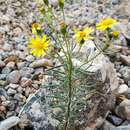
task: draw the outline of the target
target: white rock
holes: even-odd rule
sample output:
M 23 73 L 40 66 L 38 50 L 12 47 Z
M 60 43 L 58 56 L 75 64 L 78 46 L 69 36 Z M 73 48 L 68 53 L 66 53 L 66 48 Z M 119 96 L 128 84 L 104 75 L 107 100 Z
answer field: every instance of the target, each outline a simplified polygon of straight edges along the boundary
M 16 89 L 20 86 L 18 84 L 14 84 L 10 83 L 8 86 L 8 87 L 14 89 Z
M 27 61 L 29 62 L 33 62 L 35 59 L 32 55 L 28 55 L 26 58 Z
M 30 67 L 34 68 L 45 67 L 52 67 L 53 65 L 53 64 L 50 60 L 46 59 L 39 59 L 41 60 L 34 61 L 34 62 L 30 64 Z
M 7 130 L 13 127 L 14 126 L 15 126 L 20 122 L 20 118 L 15 116 L 11 116 L 13 117 L 10 117 L 7 119 L 1 122 L 0 123 L 0 130 Z
M 128 93 L 128 89 L 129 89 L 127 85 L 125 84 L 121 84 L 123 85 L 120 85 L 118 89 L 116 89 L 118 90 L 114 92 L 118 92 L 115 94 L 119 95 L 123 94 L 127 94 Z
M 108 80 L 109 78 L 110 87 L 112 91 L 118 88 L 119 80 L 118 82 L 116 70 L 114 69 L 114 65 L 110 62 L 108 58 L 101 54 L 92 61 L 87 64 L 86 64 L 82 66 L 81 66 L 81 65 L 85 62 L 81 62 L 80 60 L 76 59 L 72 59 L 74 66 L 81 67 L 81 69 L 86 70 L 90 72 L 94 72 L 95 73 L 99 72 L 101 73 L 101 77 L 98 78 L 101 78 L 102 82 L 105 82 L 107 78 Z M 93 55 L 89 56 L 92 57 L 92 56 Z

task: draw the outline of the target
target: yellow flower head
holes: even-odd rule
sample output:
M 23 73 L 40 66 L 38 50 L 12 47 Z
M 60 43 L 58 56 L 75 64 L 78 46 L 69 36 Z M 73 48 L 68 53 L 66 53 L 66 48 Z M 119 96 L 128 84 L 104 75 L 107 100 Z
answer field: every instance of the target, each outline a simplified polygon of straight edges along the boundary
M 93 29 L 90 27 L 86 27 L 86 28 L 81 31 L 80 31 L 76 29 L 74 29 L 75 35 L 76 36 L 74 36 L 77 42 L 81 44 L 83 44 L 85 41 L 93 39 L 93 37 L 89 35 L 93 32 Z
M 48 50 L 49 40 L 48 41 L 46 35 L 44 35 L 41 39 L 37 34 L 36 37 L 31 39 L 29 44 L 29 48 L 32 49 L 31 52 L 33 55 L 38 57 L 43 56 L 45 55 L 47 50 Z
M 114 19 L 110 18 L 105 18 L 107 19 L 104 19 L 99 23 L 96 25 L 97 29 L 100 30 L 106 30 L 112 28 L 115 24 L 119 23 Z
M 41 29 L 41 25 L 39 23 L 36 23 L 32 24 L 32 32 L 33 34 L 37 33 L 38 32 L 36 31 Z
M 112 34 L 113 37 L 117 38 L 119 36 L 120 32 L 118 31 L 113 31 Z

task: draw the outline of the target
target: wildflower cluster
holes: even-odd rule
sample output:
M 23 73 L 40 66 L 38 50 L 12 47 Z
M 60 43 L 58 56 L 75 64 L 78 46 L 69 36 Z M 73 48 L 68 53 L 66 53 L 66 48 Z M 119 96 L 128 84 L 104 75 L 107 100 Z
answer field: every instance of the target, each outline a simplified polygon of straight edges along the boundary
M 32 33 L 37 35 L 36 36 L 36 37 L 31 39 L 30 41 L 29 48 L 33 49 L 32 50 L 32 54 L 35 56 L 39 56 L 38 57 L 43 55 L 43 56 L 45 55 L 47 50 L 48 50 L 49 42 L 51 41 L 47 40 L 47 37 L 44 33 L 44 35 L 41 39 L 37 34 L 39 33 L 37 32 L 41 30 L 41 25 L 38 23 L 34 23 L 32 26 Z M 87 27 L 82 30 L 79 30 L 75 28 L 74 31 L 75 34 L 74 37 L 77 43 L 79 43 L 79 45 L 81 45 L 85 43 L 85 41 L 89 40 L 93 40 L 95 38 L 90 35 L 95 31 L 91 27 Z M 108 31 L 115 25 L 119 23 L 114 19 L 110 18 L 108 18 L 101 21 L 101 22 L 96 25 L 96 29 L 99 30 L 105 31 L 106 30 Z M 67 25 L 63 21 L 60 23 L 61 29 L 62 34 L 65 34 L 66 33 L 66 29 Z M 120 32 L 118 31 L 111 31 L 111 35 L 114 37 L 118 37 L 118 36 Z
M 61 120 L 62 125 L 60 125 L 60 129 L 68 130 L 68 129 L 72 127 L 72 124 L 74 124 L 74 113 L 72 117 L 71 113 L 75 112 L 76 115 L 77 113 L 78 105 L 77 104 L 82 102 L 83 101 L 78 101 L 78 98 L 75 102 L 75 97 L 80 93 L 78 92 L 82 89 L 78 89 L 78 85 L 76 84 L 75 83 L 79 77 L 78 76 L 79 72 L 84 72 L 80 70 L 80 68 L 81 67 L 77 68 L 73 65 L 73 58 L 77 58 L 73 52 L 75 47 L 75 46 L 79 46 L 80 48 L 87 43 L 85 42 L 89 40 L 94 40 L 96 37 L 93 36 L 95 30 L 91 27 L 86 27 L 82 29 L 81 30 L 74 27 L 72 28 L 68 27 L 65 20 L 64 7 L 65 3 L 64 0 L 58 0 L 58 4 L 61 11 L 63 15 L 63 17 L 62 21 L 58 19 L 55 15 L 53 11 L 54 10 L 53 6 L 50 5 L 48 0 L 44 0 L 44 4 L 41 8 L 40 6 L 40 11 L 43 16 L 42 22 L 41 24 L 37 23 L 33 23 L 32 28 L 32 30 L 33 38 L 30 39 L 28 47 L 31 49 L 31 52 L 34 56 L 39 57 L 47 55 L 47 57 L 54 58 L 55 58 L 59 61 L 60 65 L 58 66 L 54 66 L 54 68 L 50 69 L 53 71 L 48 73 L 54 76 L 57 80 L 57 84 L 54 85 L 59 93 L 54 96 L 58 101 L 56 102 L 58 103 L 62 103 L 59 105 L 63 107 L 64 113 Z M 107 35 L 105 35 L 107 40 L 106 40 L 105 44 L 106 44 L 105 48 L 106 50 L 108 46 L 109 48 L 110 37 L 118 37 L 118 36 L 120 32 L 118 31 L 113 31 L 112 29 L 114 25 L 118 24 L 118 23 L 115 19 L 109 18 L 107 18 L 102 20 L 98 23 L 96 25 L 96 30 L 102 31 Z M 96 57 L 91 57 L 93 58 L 85 61 L 88 61 L 82 64 L 88 64 L 90 60 L 91 62 Z M 73 35 L 68 32 L 69 28 L 72 32 L 73 30 Z M 50 30 L 49 34 L 47 33 L 46 32 L 46 28 Z M 53 87 L 50 84 L 48 85 L 49 89 Z M 100 55 L 104 50 L 104 49 L 99 52 Z M 57 30 L 58 27 L 60 27 L 60 30 Z M 76 105 L 77 108 L 72 107 Z M 46 26 L 42 26 L 46 24 Z M 52 94 L 51 97 L 53 97 Z

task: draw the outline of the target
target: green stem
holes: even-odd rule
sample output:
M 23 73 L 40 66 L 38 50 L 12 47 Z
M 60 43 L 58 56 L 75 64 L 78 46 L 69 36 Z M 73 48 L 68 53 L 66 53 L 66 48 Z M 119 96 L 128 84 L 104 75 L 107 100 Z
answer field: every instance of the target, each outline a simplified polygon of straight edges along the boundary
M 71 55 L 69 55 L 69 62 L 68 75 L 68 82 L 69 80 L 68 87 L 69 87 L 68 98 L 67 110 L 66 115 L 66 120 L 64 128 L 64 130 L 67 130 L 68 128 L 69 121 L 71 108 L 72 96 L 72 64 Z

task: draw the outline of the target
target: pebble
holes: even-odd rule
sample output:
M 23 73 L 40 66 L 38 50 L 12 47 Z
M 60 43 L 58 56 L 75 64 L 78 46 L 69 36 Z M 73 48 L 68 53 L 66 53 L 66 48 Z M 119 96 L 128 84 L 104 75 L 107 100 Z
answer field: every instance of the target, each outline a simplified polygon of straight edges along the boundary
M 1 61 L 0 59 L 0 68 L 3 68 L 5 65 L 4 61 Z
M 6 107 L 9 106 L 10 102 L 11 101 L 5 100 L 7 101 L 3 101 L 2 104 L 2 105 Z
M 128 93 L 128 89 L 129 89 L 127 85 L 125 84 L 121 84 L 117 90 L 116 93 L 118 95 L 123 95 L 121 94 L 127 95 Z
M 0 130 L 7 130 L 13 127 L 14 126 L 15 126 L 20 122 L 20 118 L 15 116 L 11 116 L 13 117 L 9 117 L 8 119 L 3 120 L 0 124 Z
M 52 61 L 47 59 L 39 59 L 41 60 L 34 61 L 34 62 L 30 64 L 30 67 L 34 68 L 45 67 L 52 67 L 53 65 Z
M 21 94 L 23 93 L 23 89 L 20 85 L 17 89 L 18 93 L 22 93 Z
M 21 86 L 24 87 L 31 86 L 32 84 L 32 80 L 24 77 L 22 78 L 21 79 Z
M 14 99 L 19 100 L 17 101 L 22 102 L 23 99 L 23 95 L 19 93 L 17 93 L 14 95 Z
M 112 123 L 112 124 L 117 126 L 121 125 L 121 124 L 123 121 L 124 120 L 114 115 L 108 115 L 106 119 Z
M 12 49 L 12 45 L 6 43 L 5 45 L 4 43 L 3 49 L 6 51 L 11 51 Z
M 18 84 L 14 84 L 10 83 L 8 86 L 8 88 L 16 89 L 20 86 Z
M 130 99 L 130 87 L 128 90 L 127 98 Z
M 26 87 L 25 92 L 25 96 L 28 97 L 31 92 L 31 88 L 30 87 Z
M 5 86 L 7 83 L 5 80 L 0 80 L 0 86 Z
M 8 98 L 8 96 L 6 90 L 2 88 L 0 88 L 0 95 L 6 97 L 4 98 Z
M 122 75 L 123 78 L 126 83 L 130 80 L 130 67 L 126 66 L 122 66 L 119 71 Z
M 7 74 L 0 74 L 0 80 L 5 80 L 7 76 Z
M 5 106 L 0 106 L 0 113 L 3 112 L 4 112 L 5 114 L 6 110 Z
M 19 82 L 21 76 L 19 71 L 15 70 L 16 71 L 12 71 L 7 77 L 7 81 L 10 83 L 14 83 L 14 84 Z
M 14 69 L 15 67 L 15 62 L 11 61 L 13 62 L 8 62 L 6 66 L 7 68 Z
M 24 66 L 25 68 L 25 62 L 19 62 L 18 61 L 17 66 L 19 70 L 23 68 Z
M 2 74 L 9 74 L 11 72 L 11 68 L 7 67 L 4 67 L 2 70 Z
M 36 59 L 31 55 L 29 55 L 26 57 L 26 61 L 31 62 L 32 62 Z
M 122 55 L 120 56 L 122 61 L 122 62 L 129 66 L 130 66 L 130 55 L 128 56 Z
M 111 2 L 113 4 L 119 4 L 120 0 L 109 0 L 109 2 Z
M 11 88 L 9 88 L 7 92 L 7 93 L 9 96 L 13 95 L 17 93 L 17 91 Z
M 38 68 L 35 69 L 35 74 L 38 75 L 39 74 L 43 74 L 44 72 L 44 68 L 42 67 Z
M 20 73 L 21 77 L 23 77 L 30 78 L 32 73 L 34 72 L 34 69 L 29 67 L 23 67 L 22 69 L 21 67 Z
M 130 100 L 126 99 L 123 101 L 117 106 L 115 111 L 118 116 L 124 119 L 130 120 Z

